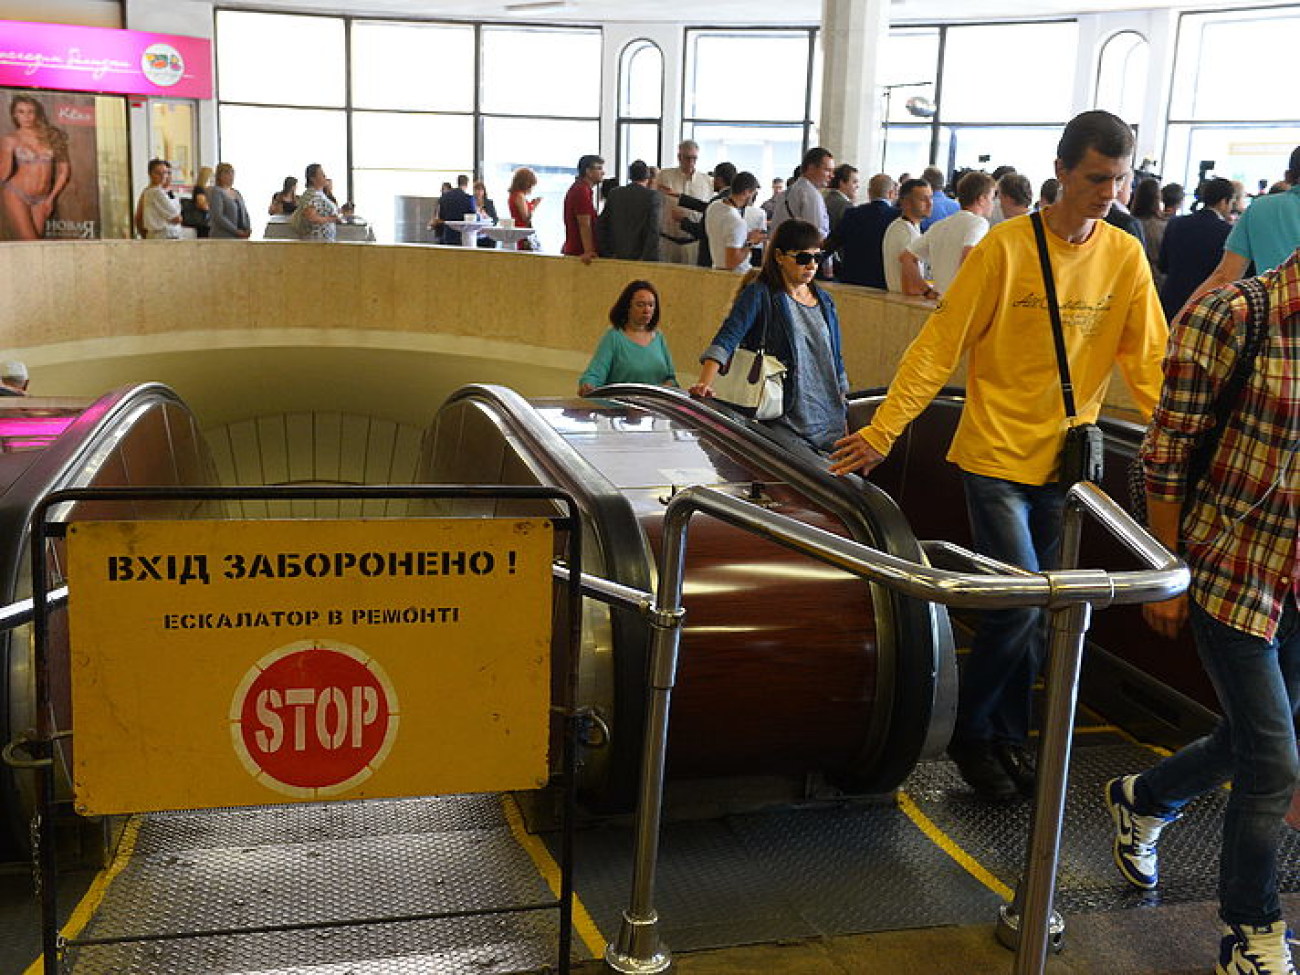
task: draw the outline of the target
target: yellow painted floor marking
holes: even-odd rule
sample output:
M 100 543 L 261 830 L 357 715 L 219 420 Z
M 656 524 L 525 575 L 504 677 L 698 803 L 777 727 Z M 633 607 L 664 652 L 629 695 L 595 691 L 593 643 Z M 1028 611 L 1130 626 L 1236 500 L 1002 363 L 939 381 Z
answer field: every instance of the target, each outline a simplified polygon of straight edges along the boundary
M 65 939 L 75 939 L 85 928 L 102 902 L 111 883 L 126 867 L 132 858 L 142 822 L 140 815 L 133 815 L 127 822 L 112 860 L 107 867 L 99 872 L 63 927 L 61 933 Z M 25 970 L 24 975 L 40 975 L 43 971 L 43 958 L 39 958 Z
M 502 806 L 512 835 L 533 861 L 538 871 L 556 897 L 561 894 L 561 872 L 559 866 L 542 840 L 526 830 L 518 803 L 512 795 L 502 794 Z M 594 959 L 603 958 L 607 942 L 575 891 L 573 899 L 573 924 L 576 932 Z
M 953 841 L 931 820 L 922 812 L 913 799 L 901 790 L 897 795 L 900 807 L 904 813 L 922 832 L 928 838 L 967 872 L 987 888 L 1007 902 L 1013 900 L 1013 891 Z

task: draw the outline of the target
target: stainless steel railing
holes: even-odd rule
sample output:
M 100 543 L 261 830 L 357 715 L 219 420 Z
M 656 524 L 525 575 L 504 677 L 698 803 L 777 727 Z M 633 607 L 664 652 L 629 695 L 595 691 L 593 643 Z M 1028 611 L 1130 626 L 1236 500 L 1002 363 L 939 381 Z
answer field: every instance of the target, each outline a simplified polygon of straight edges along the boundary
M 690 487 L 676 494 L 666 509 L 657 596 L 651 603 L 638 591 L 629 605 L 640 606 L 652 623 L 650 695 L 635 827 L 635 849 L 630 899 L 617 938 L 604 952 L 606 969 L 624 975 L 649 975 L 669 969 L 672 957 L 659 936 L 654 899 L 669 713 L 680 642 L 685 555 L 690 518 L 698 511 L 831 565 L 922 599 L 968 608 L 1042 607 L 1049 611 L 1051 636 L 1047 704 L 1040 748 L 1038 780 L 1026 876 L 1022 887 L 1023 917 L 1009 918 L 1004 907 L 1001 922 L 1017 930 L 1015 975 L 1040 975 L 1045 968 L 1075 705 L 1084 638 L 1093 608 L 1168 599 L 1184 591 L 1189 579 L 1187 567 L 1093 484 L 1080 483 L 1068 491 L 1061 549 L 1063 569 L 1036 573 L 1000 563 L 942 542 L 930 549 L 973 569 L 966 573 L 903 560 L 706 487 Z M 1113 572 L 1075 569 L 1083 514 L 1087 513 L 1149 567 L 1135 571 Z M 598 598 L 629 596 L 593 584 L 588 593 Z

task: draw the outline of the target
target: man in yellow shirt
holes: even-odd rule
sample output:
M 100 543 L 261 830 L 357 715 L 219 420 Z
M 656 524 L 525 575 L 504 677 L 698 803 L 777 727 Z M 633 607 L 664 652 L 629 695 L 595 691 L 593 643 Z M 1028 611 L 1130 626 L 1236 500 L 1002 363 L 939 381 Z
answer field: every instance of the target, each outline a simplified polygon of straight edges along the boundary
M 834 473 L 868 472 L 883 460 L 908 423 L 924 410 L 965 354 L 968 358 L 967 401 L 947 458 L 962 470 L 975 547 L 984 554 L 1037 572 L 1055 565 L 1065 488 L 1056 481 L 1066 420 L 1041 267 L 1030 217 L 1022 216 L 1000 222 L 966 258 L 946 295 L 904 356 L 888 394 L 868 426 L 840 440 L 832 457 Z M 1158 398 L 1167 328 L 1141 244 L 1102 220 L 1131 169 L 1133 139 L 1130 127 L 1111 113 L 1090 110 L 1069 122 L 1060 141 L 1055 166 L 1062 193 L 1043 213 L 1079 421 L 1092 422 L 1101 408 L 1112 367 L 1117 362 L 1141 412 L 1148 418 Z M 1043 644 L 1038 610 L 996 610 L 983 615 L 963 672 L 956 727 L 949 751 L 965 780 L 984 798 L 1003 800 L 1032 792 L 1034 772 L 1028 742 L 1031 690 L 1041 663 Z

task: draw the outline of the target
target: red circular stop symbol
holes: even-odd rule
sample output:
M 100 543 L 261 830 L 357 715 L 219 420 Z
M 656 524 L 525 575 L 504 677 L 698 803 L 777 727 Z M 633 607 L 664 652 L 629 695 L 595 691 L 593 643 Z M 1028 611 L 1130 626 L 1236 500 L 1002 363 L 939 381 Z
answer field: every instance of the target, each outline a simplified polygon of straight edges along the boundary
M 274 790 L 300 798 L 317 798 L 345 793 L 373 774 L 391 749 L 398 728 L 398 705 L 393 687 L 376 661 L 357 648 L 333 641 L 300 641 L 270 653 L 250 669 L 234 695 L 231 711 L 232 743 L 243 764 L 253 776 Z

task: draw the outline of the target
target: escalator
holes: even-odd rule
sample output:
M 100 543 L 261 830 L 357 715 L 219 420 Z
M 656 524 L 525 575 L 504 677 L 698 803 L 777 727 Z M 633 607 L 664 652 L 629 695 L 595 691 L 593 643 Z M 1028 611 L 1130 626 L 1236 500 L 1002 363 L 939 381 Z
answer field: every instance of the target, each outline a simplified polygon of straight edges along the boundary
M 29 524 L 35 505 L 50 491 L 79 487 L 199 485 L 216 483 L 209 450 L 190 411 L 170 389 L 157 383 L 122 388 L 91 402 L 30 398 L 0 399 L 0 605 L 8 605 L 31 596 Z M 0 736 L 6 744 L 34 729 L 37 723 L 31 624 L 0 632 Z M 31 772 L 0 766 L 0 863 L 25 857 L 35 788 Z M 162 504 L 78 503 L 59 515 L 67 519 L 170 519 L 209 516 L 214 509 L 200 502 L 174 502 Z M 50 615 L 54 727 L 68 729 L 71 714 L 66 613 L 59 609 Z M 71 740 L 62 738 L 55 749 L 60 796 L 70 796 Z M 49 545 L 50 588 L 63 585 L 63 546 L 59 540 Z
M 668 775 L 677 779 L 770 775 L 822 777 L 849 793 L 872 793 L 893 790 L 921 759 L 936 755 L 946 745 L 954 715 L 956 670 L 950 629 L 944 608 L 896 594 L 708 518 L 693 521 L 687 555 L 684 627 L 669 744 Z M 675 488 L 705 483 L 760 505 L 910 560 L 925 561 L 917 540 L 895 504 L 870 482 L 832 477 L 812 454 L 801 457 L 748 422 L 675 390 L 631 385 L 606 387 L 598 399 L 526 401 L 506 388 L 466 386 L 444 404 L 426 435 L 419 479 L 432 482 L 543 484 L 565 489 L 577 498 L 584 520 L 584 571 L 642 590 L 653 590 L 664 507 Z M 631 805 L 641 750 L 649 627 L 638 614 L 586 601 L 580 701 L 591 714 L 583 763 L 583 786 L 589 802 L 602 809 L 624 809 Z M 446 507 L 446 514 L 515 514 L 469 501 Z

